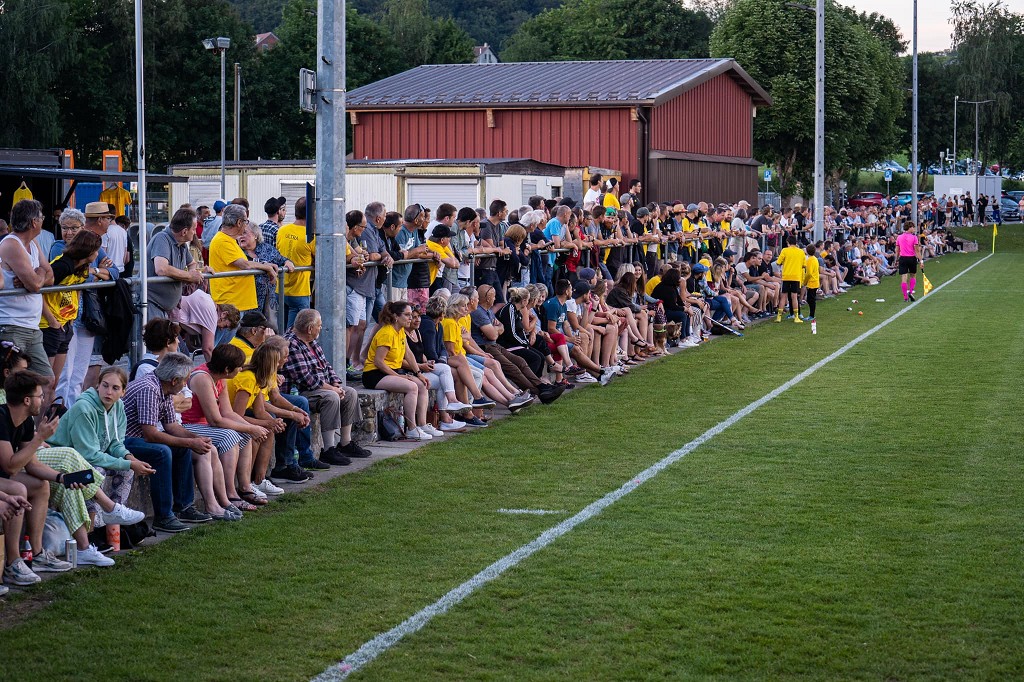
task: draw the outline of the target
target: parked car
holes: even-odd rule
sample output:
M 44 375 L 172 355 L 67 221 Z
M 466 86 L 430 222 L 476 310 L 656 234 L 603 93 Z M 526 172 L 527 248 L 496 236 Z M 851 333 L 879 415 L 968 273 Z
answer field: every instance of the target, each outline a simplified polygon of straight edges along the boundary
M 1010 198 L 1017 202 L 1024 198 L 1024 191 L 1014 190 L 1012 191 L 1003 191 L 1003 196 Z
M 898 163 L 892 160 L 887 160 L 879 163 L 880 170 L 892 170 L 893 172 L 906 173 L 907 169 Z
M 909 190 L 904 192 L 900 192 L 897 196 L 897 204 L 900 206 L 905 206 L 910 203 L 912 194 Z M 932 196 L 932 193 L 928 192 L 918 192 L 918 196 L 919 200 Z
M 1000 200 L 1000 207 L 1001 217 L 1004 222 L 1019 222 L 1021 219 L 1019 208 L 1018 201 L 1011 198 L 1001 197 Z
M 848 205 L 854 208 L 869 207 L 873 206 L 878 207 L 884 207 L 886 204 L 886 198 L 883 193 L 875 192 L 862 192 L 849 199 Z

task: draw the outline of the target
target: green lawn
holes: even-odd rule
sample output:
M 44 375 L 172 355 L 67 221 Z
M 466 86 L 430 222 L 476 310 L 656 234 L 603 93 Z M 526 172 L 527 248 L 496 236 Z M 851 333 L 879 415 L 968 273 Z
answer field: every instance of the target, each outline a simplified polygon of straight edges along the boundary
M 777 399 L 745 418 L 610 508 L 505 574 L 353 676 L 358 679 L 905 678 L 1020 678 L 1024 673 L 1020 537 L 1024 528 L 1020 413 L 1022 228 L 1004 227 L 996 255 Z M 307 680 L 565 517 L 498 515 L 498 508 L 578 510 L 901 309 L 898 281 L 890 277 L 881 285 L 819 305 L 817 336 L 804 324 L 760 324 L 743 339 L 726 339 L 638 369 L 608 387 L 574 391 L 552 406 L 531 408 L 522 416 L 335 481 L 313 494 L 288 497 L 242 523 L 198 529 L 129 558 L 112 569 L 74 572 L 0 607 L 4 670 L 29 672 L 37 679 Z M 989 231 L 976 230 L 984 253 L 945 257 L 926 268 L 936 287 L 987 253 Z

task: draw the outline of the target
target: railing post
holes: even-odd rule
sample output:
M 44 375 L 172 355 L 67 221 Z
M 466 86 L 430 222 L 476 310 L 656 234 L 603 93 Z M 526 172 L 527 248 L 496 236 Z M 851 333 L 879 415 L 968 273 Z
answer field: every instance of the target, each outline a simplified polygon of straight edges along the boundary
M 283 334 L 287 331 L 286 326 L 286 321 L 285 296 L 284 292 L 285 288 L 285 272 L 282 270 L 279 277 L 276 295 L 277 295 L 278 307 L 277 319 L 278 323 L 279 334 Z

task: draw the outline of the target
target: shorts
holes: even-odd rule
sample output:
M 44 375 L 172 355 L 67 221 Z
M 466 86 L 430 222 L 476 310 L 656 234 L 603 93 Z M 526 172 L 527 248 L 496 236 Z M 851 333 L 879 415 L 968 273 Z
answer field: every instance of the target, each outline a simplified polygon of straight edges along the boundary
M 799 294 L 801 288 L 801 284 L 799 281 L 783 280 L 782 285 L 782 293 L 794 293 Z
M 52 358 L 58 355 L 66 355 L 68 351 L 70 343 L 74 335 L 73 326 L 73 322 L 68 322 L 63 327 L 43 329 L 43 348 L 48 358 Z
M 0 325 L 0 340 L 9 341 L 20 348 L 29 358 L 29 370 L 39 374 L 45 378 L 53 379 L 53 372 L 43 346 L 43 333 L 38 327 L 30 329 L 13 325 Z
M 902 275 L 905 274 L 917 274 L 917 258 L 914 256 L 900 256 L 898 262 L 898 274 Z
M 421 310 L 424 310 L 429 299 L 429 288 L 409 288 L 407 291 L 408 298 L 407 299 L 410 304 L 415 305 L 419 305 Z
M 346 322 L 347 326 L 352 327 L 367 320 L 367 310 L 372 307 L 373 298 L 364 296 L 347 286 L 346 305 Z

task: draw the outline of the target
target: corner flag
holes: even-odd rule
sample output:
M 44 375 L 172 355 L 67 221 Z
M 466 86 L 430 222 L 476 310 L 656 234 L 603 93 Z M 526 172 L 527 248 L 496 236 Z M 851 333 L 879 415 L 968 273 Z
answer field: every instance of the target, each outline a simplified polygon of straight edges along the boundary
M 997 226 L 994 222 L 993 226 L 992 243 L 992 253 L 995 254 L 995 247 L 996 239 L 998 232 Z
M 933 286 L 928 279 L 926 275 L 922 271 L 923 287 L 923 294 L 926 296 L 933 288 Z

